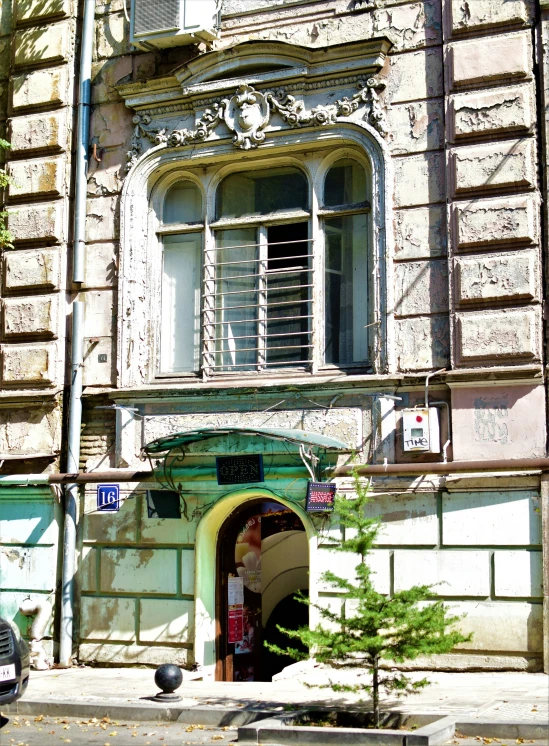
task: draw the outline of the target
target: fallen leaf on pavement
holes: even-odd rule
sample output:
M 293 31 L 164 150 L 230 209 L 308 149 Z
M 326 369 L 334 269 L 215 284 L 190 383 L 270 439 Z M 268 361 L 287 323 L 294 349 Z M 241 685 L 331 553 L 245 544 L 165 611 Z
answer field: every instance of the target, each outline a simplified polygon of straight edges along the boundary
M 109 736 L 117 736 L 118 734 L 119 733 L 115 730 L 111 732 L 110 731 Z
M 44 715 L 40 715 L 34 718 L 34 722 L 40 722 L 44 719 Z

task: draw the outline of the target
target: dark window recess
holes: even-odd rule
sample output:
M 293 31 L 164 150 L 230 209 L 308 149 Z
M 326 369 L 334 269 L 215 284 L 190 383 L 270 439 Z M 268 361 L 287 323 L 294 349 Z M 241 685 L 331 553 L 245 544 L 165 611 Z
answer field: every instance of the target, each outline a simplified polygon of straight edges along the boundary
M 309 264 L 308 224 L 306 222 L 268 227 L 267 304 L 267 362 L 271 365 L 290 365 L 294 362 L 304 364 L 310 359 L 309 334 L 311 325 L 309 315 L 310 299 L 309 276 Z
M 148 518 L 181 518 L 181 512 L 180 497 L 178 493 L 173 491 L 153 490 L 147 491 L 147 498 Z

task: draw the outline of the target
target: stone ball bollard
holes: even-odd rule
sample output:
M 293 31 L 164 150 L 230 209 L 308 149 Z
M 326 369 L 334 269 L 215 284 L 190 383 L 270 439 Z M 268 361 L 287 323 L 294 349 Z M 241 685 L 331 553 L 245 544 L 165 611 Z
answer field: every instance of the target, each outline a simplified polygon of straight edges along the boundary
M 181 697 L 174 691 L 180 687 L 183 680 L 183 675 L 180 667 L 174 664 L 162 664 L 157 669 L 154 677 L 155 683 L 161 691 L 152 699 L 159 702 L 168 702 L 173 703 L 181 700 Z

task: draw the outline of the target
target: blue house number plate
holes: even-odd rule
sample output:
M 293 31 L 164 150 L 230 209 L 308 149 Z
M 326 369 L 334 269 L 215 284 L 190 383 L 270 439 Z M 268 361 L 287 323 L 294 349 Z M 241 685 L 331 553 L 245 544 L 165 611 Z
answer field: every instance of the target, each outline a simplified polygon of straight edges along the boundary
M 114 512 L 119 511 L 120 506 L 119 497 L 119 485 L 115 484 L 101 484 L 97 486 L 97 511 L 109 511 Z

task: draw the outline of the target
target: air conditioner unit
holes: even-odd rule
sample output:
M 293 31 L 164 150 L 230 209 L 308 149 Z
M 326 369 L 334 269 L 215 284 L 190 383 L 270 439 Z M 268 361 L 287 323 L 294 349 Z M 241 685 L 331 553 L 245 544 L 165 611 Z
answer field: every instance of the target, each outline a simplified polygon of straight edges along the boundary
M 176 47 L 214 39 L 218 36 L 220 13 L 218 0 L 131 0 L 130 41 L 134 46 L 142 49 Z

